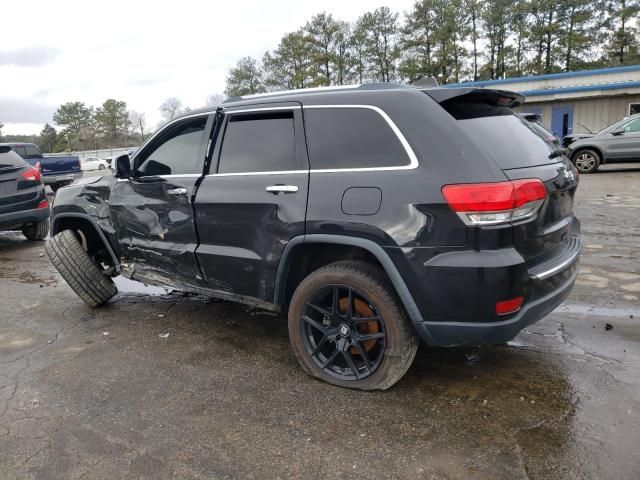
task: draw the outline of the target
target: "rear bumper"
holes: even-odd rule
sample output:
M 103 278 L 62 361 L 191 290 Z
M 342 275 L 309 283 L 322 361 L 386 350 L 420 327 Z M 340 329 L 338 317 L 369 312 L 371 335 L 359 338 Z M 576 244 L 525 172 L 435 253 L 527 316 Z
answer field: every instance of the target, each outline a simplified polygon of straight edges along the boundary
M 49 185 L 59 183 L 65 183 L 70 184 L 74 181 L 82 177 L 82 172 L 72 172 L 74 173 L 69 173 L 53 175 L 49 175 L 43 176 L 43 180 L 45 185 Z
M 0 229 L 3 229 L 19 227 L 25 224 L 38 222 L 49 218 L 50 214 L 50 207 L 45 208 L 25 210 L 21 211 L 0 214 Z
M 571 292 L 577 276 L 578 275 L 577 261 L 573 266 L 571 275 L 560 287 L 540 298 L 532 300 L 525 304 L 515 317 L 502 321 L 484 323 L 478 322 L 432 322 L 426 321 L 414 325 L 421 338 L 432 346 L 483 345 L 494 345 L 504 343 L 512 339 L 524 328 L 538 321 L 550 313 L 562 303 Z

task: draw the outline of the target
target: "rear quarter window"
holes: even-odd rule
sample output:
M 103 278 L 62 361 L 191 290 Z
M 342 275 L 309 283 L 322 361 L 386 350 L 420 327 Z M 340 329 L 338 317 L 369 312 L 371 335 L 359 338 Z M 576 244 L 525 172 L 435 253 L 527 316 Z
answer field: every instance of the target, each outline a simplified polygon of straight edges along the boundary
M 307 107 L 304 110 L 310 164 L 312 169 L 344 169 L 406 166 L 410 164 L 410 159 L 398 137 L 381 114 L 374 110 L 361 107 L 321 107 L 317 108 Z

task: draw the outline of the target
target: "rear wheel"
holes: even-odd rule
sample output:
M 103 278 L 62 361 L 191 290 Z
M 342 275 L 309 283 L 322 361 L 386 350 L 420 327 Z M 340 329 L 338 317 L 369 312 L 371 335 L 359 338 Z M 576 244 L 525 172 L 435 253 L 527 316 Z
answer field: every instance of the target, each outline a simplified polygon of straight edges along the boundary
M 105 168 L 106 167 L 102 164 L 100 164 L 98 168 L 100 170 L 104 170 Z
M 38 222 L 27 224 L 22 226 L 21 230 L 23 235 L 29 240 L 35 241 L 36 240 L 43 240 L 48 235 L 49 229 L 49 222 L 47 218 Z
M 292 297 L 288 318 L 290 339 L 294 353 L 305 371 L 321 380 L 338 386 L 365 390 L 386 389 L 395 384 L 409 369 L 417 351 L 419 341 L 383 271 L 367 263 L 350 261 L 335 263 L 314 271 L 301 282 Z
M 597 170 L 601 162 L 600 155 L 596 151 L 588 149 L 583 149 L 585 150 L 580 150 L 573 155 L 572 160 L 578 171 L 583 174 L 593 173 Z
M 99 306 L 105 303 L 117 293 L 117 289 L 111 278 L 107 277 L 87 252 L 83 249 L 82 245 L 72 230 L 64 230 L 53 237 L 47 242 L 45 249 L 52 263 L 67 283 L 86 303 L 93 307 Z

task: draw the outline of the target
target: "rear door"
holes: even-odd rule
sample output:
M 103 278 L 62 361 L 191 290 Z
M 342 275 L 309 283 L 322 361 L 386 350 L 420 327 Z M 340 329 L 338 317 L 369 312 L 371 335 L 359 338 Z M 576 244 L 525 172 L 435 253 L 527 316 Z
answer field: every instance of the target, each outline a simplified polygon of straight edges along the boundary
M 213 121 L 213 115 L 203 114 L 177 121 L 166 127 L 133 158 L 133 177 L 129 179 L 119 179 L 112 189 L 110 200 L 110 210 L 125 263 L 131 263 L 134 270 L 134 277 L 150 279 L 157 283 L 172 284 L 176 280 L 192 284 L 200 283 L 201 277 L 195 257 L 195 250 L 198 242 L 192 201 L 198 183 L 202 176 L 209 131 Z
M 200 241 L 197 251 L 197 257 L 209 286 L 216 289 L 269 302 L 273 301 L 273 287 L 279 260 L 289 240 L 305 233 L 305 223 L 309 170 L 300 105 L 296 103 L 276 103 L 226 110 L 211 164 L 211 173 L 204 178 L 195 199 L 196 220 Z

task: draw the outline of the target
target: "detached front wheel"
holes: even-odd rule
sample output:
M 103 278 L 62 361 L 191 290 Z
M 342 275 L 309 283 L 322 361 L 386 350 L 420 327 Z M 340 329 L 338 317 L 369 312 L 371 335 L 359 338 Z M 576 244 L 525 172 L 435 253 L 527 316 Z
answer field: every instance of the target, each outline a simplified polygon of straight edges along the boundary
M 330 384 L 362 390 L 387 389 L 401 379 L 411 365 L 417 351 L 419 341 L 383 271 L 376 267 L 364 262 L 345 261 L 332 264 L 314 271 L 300 283 L 293 295 L 288 315 L 289 333 L 294 354 L 306 372 Z
M 45 249 L 52 263 L 71 288 L 91 307 L 96 307 L 105 303 L 117 293 L 117 288 L 111 278 L 107 277 L 87 252 L 83 249 L 82 245 L 72 230 L 65 230 L 52 237 L 46 244 Z

